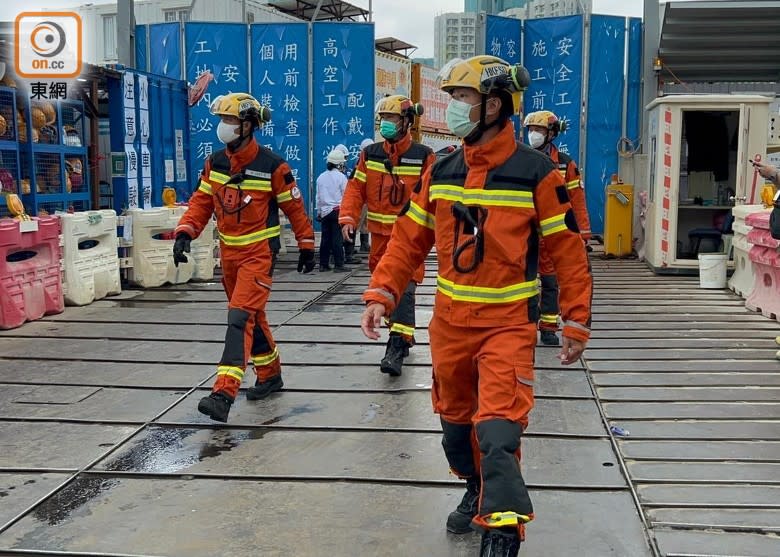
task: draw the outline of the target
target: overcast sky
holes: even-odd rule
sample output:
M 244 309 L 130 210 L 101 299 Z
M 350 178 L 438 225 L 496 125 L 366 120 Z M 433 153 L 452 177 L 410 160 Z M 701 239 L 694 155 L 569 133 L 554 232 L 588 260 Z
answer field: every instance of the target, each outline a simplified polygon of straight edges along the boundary
M 372 0 L 377 37 L 393 36 L 420 47 L 412 56 L 433 57 L 433 19 L 436 14 L 447 12 L 458 12 L 463 10 L 464 2 L 460 0 Z M 51 0 L 44 2 L 37 0 L 1 0 L 0 5 L 0 21 L 12 21 L 19 12 L 41 9 L 67 8 L 86 3 L 72 0 Z M 594 13 L 613 15 L 642 16 L 642 0 L 593 0 Z M 354 4 L 368 9 L 369 0 L 350 0 Z M 92 0 L 92 3 L 109 3 L 116 0 Z M 218 0 L 196 0 L 201 2 Z

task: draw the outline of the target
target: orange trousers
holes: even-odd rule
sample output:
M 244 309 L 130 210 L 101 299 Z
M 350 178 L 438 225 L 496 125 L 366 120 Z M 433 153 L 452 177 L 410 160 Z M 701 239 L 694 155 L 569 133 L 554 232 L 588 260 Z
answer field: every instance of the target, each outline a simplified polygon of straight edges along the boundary
M 551 258 L 545 249 L 543 240 L 540 240 L 539 249 L 539 272 L 541 283 L 540 302 L 539 307 L 540 313 L 540 317 L 538 326 L 539 330 L 543 330 L 558 331 L 558 323 L 559 307 L 558 302 L 559 290 L 553 262 Z
M 377 267 L 389 244 L 390 236 L 373 233 L 371 235 L 369 259 L 368 263 L 370 272 L 373 273 L 374 269 Z M 411 279 L 418 284 L 422 283 L 424 278 L 425 266 L 423 262 L 415 271 Z
M 489 527 L 484 518 L 495 512 L 514 512 L 532 518 L 533 508 L 520 469 L 520 438 L 528 423 L 528 415 L 534 404 L 534 354 L 536 343 L 536 323 L 493 328 L 470 328 L 454 326 L 434 315 L 429 327 L 433 372 L 432 399 L 434 411 L 440 415 L 443 431 L 443 446 L 451 471 L 462 479 L 481 477 L 481 494 L 478 514 L 473 522 L 484 527 Z
M 414 271 L 412 279 L 402 294 L 397 307 L 391 316 L 386 321 L 392 334 L 402 335 L 409 344 L 414 344 L 415 318 L 415 295 L 416 285 L 423 282 L 425 267 L 424 263 Z M 391 236 L 372 233 L 371 238 L 369 258 L 369 271 L 373 273 L 385 252 Z
M 265 309 L 271 290 L 272 260 L 260 257 L 250 257 L 244 260 L 224 260 L 222 264 L 223 276 L 222 283 L 228 298 L 228 325 L 226 333 L 223 354 L 217 367 L 217 378 L 213 388 L 214 392 L 221 391 L 235 399 L 238 393 L 244 374 L 247 362 L 252 361 L 258 381 L 265 381 L 281 373 L 281 365 L 279 355 L 266 316 Z

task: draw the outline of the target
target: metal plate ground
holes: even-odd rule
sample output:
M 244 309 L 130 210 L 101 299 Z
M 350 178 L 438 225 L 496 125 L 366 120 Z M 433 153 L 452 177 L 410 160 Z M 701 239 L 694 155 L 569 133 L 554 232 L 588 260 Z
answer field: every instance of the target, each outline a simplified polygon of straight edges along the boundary
M 226 427 L 198 415 L 195 402 L 208 391 L 224 333 L 225 304 L 219 283 L 182 285 L 146 291 L 134 291 L 0 334 L 0 435 L 15 440 L 0 458 L 0 486 L 14 487 L 0 504 L 0 554 L 57 552 L 179 556 L 332 555 L 476 555 L 479 536 L 448 537 L 442 524 L 461 497 L 462 484 L 448 473 L 440 445 L 440 425 L 430 406 L 430 361 L 425 328 L 432 311 L 431 266 L 417 315 L 421 333 L 402 378 L 392 379 L 377 372 L 383 345 L 364 340 L 356 329 L 361 309 L 359 294 L 369 278 L 364 266 L 347 275 L 297 275 L 292 253 L 280 262 L 268 315 L 280 341 L 287 390 L 257 404 L 240 398 Z M 523 448 L 525 473 L 532 490 L 537 518 L 529 527 L 525 555 L 557 555 L 641 557 L 653 554 L 632 492 L 598 404 L 584 366 L 560 367 L 554 349 L 540 347 L 537 353 L 537 401 Z M 638 316 L 652 336 L 599 336 L 598 332 L 636 331 L 633 312 L 644 299 L 620 294 L 639 269 L 630 264 L 597 282 L 594 354 L 620 348 L 642 365 L 645 347 L 657 351 L 689 350 L 683 334 L 673 348 L 665 347 L 659 321 L 670 306 L 658 304 L 652 319 Z M 637 386 L 626 373 L 640 373 L 640 367 L 595 371 L 594 377 L 614 376 L 607 393 L 624 415 L 657 400 L 637 400 Z M 709 323 L 719 323 L 730 314 L 706 309 L 724 299 L 716 294 L 697 300 L 693 281 L 675 278 L 672 283 L 685 289 L 686 304 Z M 676 474 L 664 466 L 635 469 L 643 478 L 662 479 Z M 738 337 L 720 336 L 698 350 L 719 350 L 719 337 L 739 351 Z M 745 479 L 762 479 L 771 470 L 761 466 L 743 469 Z M 652 360 L 658 374 L 674 372 L 672 354 L 669 359 Z M 753 367 L 752 377 L 763 377 L 765 361 L 739 360 Z M 614 366 L 623 362 L 605 355 L 590 365 Z M 644 447 L 627 446 L 639 463 Z M 639 275 L 645 284 L 656 284 L 646 270 Z M 691 398 L 691 409 L 698 408 L 701 396 Z M 631 443 L 645 443 L 641 435 L 630 438 Z M 733 446 L 731 453 L 750 452 Z

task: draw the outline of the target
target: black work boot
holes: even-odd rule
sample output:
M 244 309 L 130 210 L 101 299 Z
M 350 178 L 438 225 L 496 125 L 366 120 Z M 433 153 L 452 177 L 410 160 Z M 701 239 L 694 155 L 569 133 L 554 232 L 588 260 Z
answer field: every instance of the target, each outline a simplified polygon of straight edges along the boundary
M 483 534 L 481 542 L 481 550 L 480 557 L 517 557 L 518 555 L 521 542 L 517 528 L 494 528 L 492 529 L 487 529 Z
M 477 513 L 480 493 L 479 483 L 479 479 L 468 479 L 466 486 L 466 491 L 460 503 L 456 509 L 449 514 L 446 525 L 447 531 L 457 534 L 462 534 L 472 532 L 471 522 L 473 518 Z
M 402 372 L 403 359 L 409 355 L 409 347 L 412 345 L 406 341 L 401 335 L 391 334 L 387 344 L 386 353 L 381 361 L 380 368 L 381 372 L 394 376 L 400 376 Z
M 369 234 L 367 233 L 360 233 L 359 236 L 360 242 L 360 246 L 359 251 L 362 253 L 370 253 Z
M 351 242 L 344 242 L 344 249 L 345 257 L 344 262 L 348 264 L 359 264 L 363 261 L 361 258 L 355 255 L 355 244 Z
M 201 399 L 198 405 L 199 412 L 208 416 L 213 420 L 224 423 L 227 422 L 228 415 L 233 401 L 231 397 L 220 391 L 221 392 L 213 392 L 209 395 Z
M 256 380 L 255 385 L 247 390 L 246 395 L 247 399 L 253 401 L 263 399 L 272 393 L 281 390 L 283 386 L 283 382 L 281 374 L 279 374 L 265 381 Z
M 543 345 L 550 346 L 559 346 L 560 344 L 559 338 L 555 332 L 551 330 L 546 330 L 542 329 L 541 332 L 541 341 Z

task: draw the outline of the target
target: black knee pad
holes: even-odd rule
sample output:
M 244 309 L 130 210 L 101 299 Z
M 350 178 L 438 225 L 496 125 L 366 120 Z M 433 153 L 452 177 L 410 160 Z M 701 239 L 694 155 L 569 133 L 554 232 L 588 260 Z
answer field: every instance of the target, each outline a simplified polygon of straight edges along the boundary
M 522 432 L 522 426 L 517 423 L 502 419 L 493 419 L 478 423 L 476 426 L 476 432 L 480 450 L 484 455 L 496 450 L 511 453 L 515 453 L 519 449 Z
M 470 478 L 476 475 L 476 468 L 474 462 L 474 457 L 471 444 L 471 438 L 473 427 L 469 424 L 454 424 L 441 419 L 441 423 L 443 431 L 442 446 L 451 469 L 463 478 Z
M 228 312 L 228 326 L 238 328 L 243 330 L 245 327 L 250 315 L 247 311 L 237 308 L 230 308 Z

